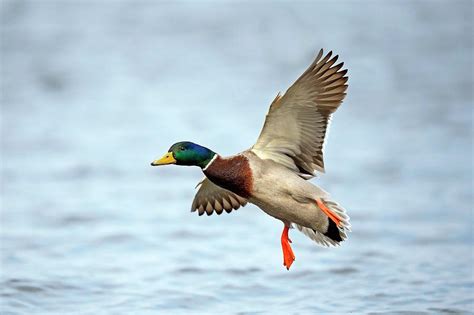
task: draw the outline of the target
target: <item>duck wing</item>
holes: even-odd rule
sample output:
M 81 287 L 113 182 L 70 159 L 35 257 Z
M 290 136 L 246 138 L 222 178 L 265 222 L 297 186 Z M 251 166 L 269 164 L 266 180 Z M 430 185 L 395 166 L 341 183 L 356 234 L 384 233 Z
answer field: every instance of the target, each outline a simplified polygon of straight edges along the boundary
M 283 95 L 278 94 L 271 105 L 262 130 L 256 143 L 251 149 L 256 155 L 263 159 L 270 159 L 287 167 L 299 173 L 304 178 L 314 177 L 316 170 L 324 174 L 323 146 L 331 115 L 340 105 L 346 94 L 348 77 L 346 75 L 348 70 L 341 70 L 343 63 L 335 64 L 339 56 L 331 58 L 332 52 L 323 57 L 323 50 L 321 49 L 315 60 L 309 67 Z
M 208 178 L 204 178 L 197 186 L 199 189 L 194 198 L 191 209 L 192 212 L 198 211 L 199 216 L 205 214 L 210 215 L 215 211 L 219 216 L 224 210 L 228 213 L 246 205 L 247 203 L 247 199 L 241 197 L 236 194 L 218 186 L 211 182 Z

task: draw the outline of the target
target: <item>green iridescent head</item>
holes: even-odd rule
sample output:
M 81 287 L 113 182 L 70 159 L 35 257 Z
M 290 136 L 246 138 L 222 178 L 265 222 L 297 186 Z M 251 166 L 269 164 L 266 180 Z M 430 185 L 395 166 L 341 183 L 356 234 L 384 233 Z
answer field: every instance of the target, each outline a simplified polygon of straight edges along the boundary
M 183 142 L 179 142 L 172 145 L 166 154 L 160 159 L 156 160 L 151 163 L 152 166 L 165 165 L 171 164 L 191 166 L 198 166 L 202 168 L 206 167 L 208 163 L 212 160 L 216 153 L 209 149 L 194 143 L 185 141 Z

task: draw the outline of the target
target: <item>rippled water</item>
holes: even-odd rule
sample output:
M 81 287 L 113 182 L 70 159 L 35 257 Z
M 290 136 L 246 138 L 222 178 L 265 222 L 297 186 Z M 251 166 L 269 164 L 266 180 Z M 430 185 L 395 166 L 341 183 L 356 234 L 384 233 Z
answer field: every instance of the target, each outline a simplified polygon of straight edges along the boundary
M 444 314 L 473 312 L 472 103 L 472 1 L 353 2 L 275 3 L 236 2 L 221 4 L 214 2 L 172 4 L 86 1 L 2 1 L 1 6 L 1 112 L 2 116 L 1 314 L 119 314 L 192 313 L 255 314 L 374 313 Z M 340 53 L 350 73 L 348 97 L 334 117 L 326 151 L 327 174 L 316 181 L 348 209 L 354 227 L 349 239 L 338 249 L 320 248 L 293 229 L 291 233 L 296 260 L 289 272 L 283 267 L 279 240 L 282 224 L 252 206 L 221 216 L 201 217 L 189 212 L 195 185 L 202 176 L 197 168 L 150 168 L 149 162 L 166 151 L 175 140 L 194 140 L 226 156 L 251 146 L 259 132 L 269 104 L 278 91 L 285 90 L 311 61 L 320 46 Z

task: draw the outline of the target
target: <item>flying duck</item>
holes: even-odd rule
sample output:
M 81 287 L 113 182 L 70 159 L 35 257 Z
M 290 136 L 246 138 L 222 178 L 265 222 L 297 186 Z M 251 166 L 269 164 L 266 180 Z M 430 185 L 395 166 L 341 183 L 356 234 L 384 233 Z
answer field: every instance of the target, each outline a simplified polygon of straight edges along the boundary
M 331 116 L 341 104 L 346 94 L 348 77 L 346 69 L 342 70 L 343 63 L 336 64 L 338 56 L 332 57 L 332 51 L 324 56 L 322 48 L 313 62 L 309 67 L 283 95 L 279 93 L 272 102 L 262 130 L 256 143 L 249 149 L 232 156 L 224 157 L 206 147 L 187 141 L 174 143 L 163 157 L 152 162 L 152 166 L 173 164 L 200 167 L 205 175 L 194 198 L 191 211 L 197 211 L 198 215 L 228 212 L 238 209 L 249 202 L 256 205 L 269 215 L 283 222 L 284 227 L 281 237 L 281 243 L 283 254 L 283 264 L 288 270 L 295 259 L 288 234 L 290 227 L 295 227 L 318 244 L 326 247 L 337 246 L 346 239 L 350 228 L 349 218 L 344 208 L 334 201 L 328 193 L 308 180 L 316 176 L 317 172 L 324 173 L 323 149 L 326 134 Z

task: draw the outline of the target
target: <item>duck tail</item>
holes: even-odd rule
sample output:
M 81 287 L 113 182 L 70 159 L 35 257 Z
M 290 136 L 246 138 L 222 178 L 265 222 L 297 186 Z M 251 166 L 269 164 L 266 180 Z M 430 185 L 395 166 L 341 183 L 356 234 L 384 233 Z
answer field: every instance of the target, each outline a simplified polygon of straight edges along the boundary
M 320 229 L 314 229 L 294 224 L 298 230 L 299 230 L 308 237 L 320 245 L 328 247 L 339 246 L 341 242 L 347 239 L 347 233 L 351 231 L 350 219 L 344 208 L 334 201 L 324 198 L 320 198 L 315 201 L 317 205 L 327 216 L 327 224 Z

